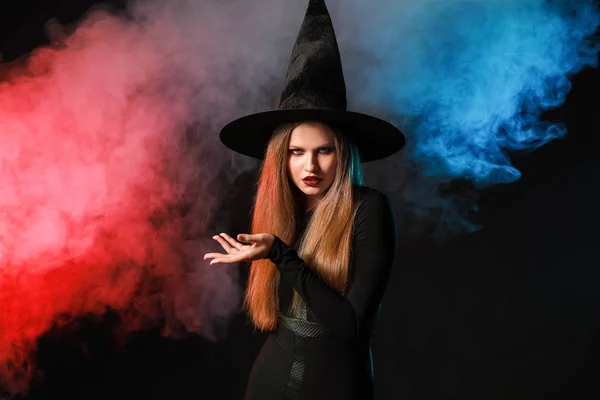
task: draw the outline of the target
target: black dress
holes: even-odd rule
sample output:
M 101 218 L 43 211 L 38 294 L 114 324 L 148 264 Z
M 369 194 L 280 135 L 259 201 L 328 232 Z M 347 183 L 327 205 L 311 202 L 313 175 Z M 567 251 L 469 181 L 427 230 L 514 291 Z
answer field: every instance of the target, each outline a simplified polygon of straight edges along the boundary
M 375 321 L 393 261 L 397 236 L 393 212 L 385 195 L 373 189 L 362 186 L 356 186 L 360 203 L 354 221 L 351 260 L 347 290 L 344 296 L 329 286 L 307 267 L 294 249 L 276 238 L 268 257 L 275 263 L 281 274 L 279 290 L 281 316 L 276 330 L 269 335 L 253 365 L 246 391 L 245 400 L 369 400 L 375 398 L 371 360 L 370 341 Z M 294 289 L 303 300 L 294 315 L 287 315 Z M 311 214 L 306 214 L 298 229 L 304 230 Z

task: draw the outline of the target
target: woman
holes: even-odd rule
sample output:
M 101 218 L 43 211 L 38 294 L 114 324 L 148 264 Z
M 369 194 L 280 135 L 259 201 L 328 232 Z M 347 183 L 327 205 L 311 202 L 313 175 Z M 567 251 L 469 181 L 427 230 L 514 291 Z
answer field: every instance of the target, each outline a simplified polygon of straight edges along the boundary
M 253 366 L 245 396 L 246 400 L 307 399 L 315 400 L 326 399 L 366 400 L 374 398 L 373 381 L 369 347 L 372 331 L 394 256 L 396 237 L 394 217 L 386 197 L 378 191 L 362 186 L 360 163 L 386 157 L 404 146 L 404 136 L 389 123 L 367 115 L 346 111 L 345 87 L 338 48 L 328 12 L 322 0 L 311 0 L 295 47 L 278 109 L 240 118 L 223 128 L 220 137 L 224 144 L 235 151 L 263 160 L 252 217 L 252 234 L 239 234 L 235 239 L 224 233 L 214 237 L 227 253 L 206 253 L 211 264 L 252 262 L 245 303 L 256 328 L 271 332 Z

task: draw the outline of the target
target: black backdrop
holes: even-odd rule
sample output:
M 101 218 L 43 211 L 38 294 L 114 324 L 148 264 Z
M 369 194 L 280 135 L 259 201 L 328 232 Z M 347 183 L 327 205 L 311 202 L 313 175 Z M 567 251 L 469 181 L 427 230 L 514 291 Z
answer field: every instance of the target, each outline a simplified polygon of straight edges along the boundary
M 486 228 L 474 235 L 440 243 L 417 238 L 402 243 L 402 264 L 393 272 L 373 346 L 379 384 L 385 399 L 600 399 L 598 380 L 600 364 L 600 263 L 597 258 L 600 220 L 597 207 L 600 202 L 598 96 L 600 74 L 593 68 L 576 75 L 567 101 L 562 107 L 546 114 L 545 118 L 565 122 L 569 132 L 566 138 L 551 143 L 530 154 L 514 158 L 515 166 L 523 172 L 522 180 L 482 192 L 480 218 Z M 265 336 L 253 332 L 242 314 L 236 318 L 225 339 L 214 344 L 196 336 L 176 340 L 163 338 L 156 332 L 137 332 L 124 351 L 113 344 L 112 325 L 119 322 L 108 314 L 101 322 L 81 319 L 40 339 L 39 366 L 46 371 L 45 379 L 33 387 L 28 399 L 241 399 L 249 369 Z M 43 25 L 54 16 L 64 23 L 76 20 L 87 10 L 94 0 L 23 0 L 10 5 L 4 0 L 0 9 L 0 52 L 8 62 L 44 43 Z

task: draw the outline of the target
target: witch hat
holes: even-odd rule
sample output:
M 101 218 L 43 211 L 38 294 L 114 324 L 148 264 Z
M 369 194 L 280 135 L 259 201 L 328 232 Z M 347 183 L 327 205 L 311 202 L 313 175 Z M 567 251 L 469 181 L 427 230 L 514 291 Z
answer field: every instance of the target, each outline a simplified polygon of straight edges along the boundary
M 348 137 L 359 148 L 361 163 L 384 158 L 400 150 L 405 144 L 405 136 L 391 124 L 375 117 L 347 110 L 346 88 L 339 49 L 329 13 L 323 0 L 309 0 L 307 11 L 293 50 L 278 108 L 241 117 L 227 124 L 220 132 L 220 139 L 223 144 L 234 151 L 254 158 L 263 159 L 270 138 L 275 128 L 284 123 L 315 120 L 324 122 Z

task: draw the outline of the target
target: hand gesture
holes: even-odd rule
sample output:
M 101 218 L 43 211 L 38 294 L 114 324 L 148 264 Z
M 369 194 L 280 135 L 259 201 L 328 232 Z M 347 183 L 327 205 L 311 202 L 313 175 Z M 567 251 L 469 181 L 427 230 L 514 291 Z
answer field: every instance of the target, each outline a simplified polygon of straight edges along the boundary
M 209 253 L 205 254 L 204 259 L 212 259 L 211 264 L 229 264 L 241 262 L 248 262 L 265 258 L 269 252 L 275 239 L 274 235 L 265 233 L 255 234 L 238 234 L 237 238 L 240 242 L 237 241 L 225 233 L 221 233 L 212 237 L 223 247 L 227 254 L 217 253 Z M 239 242 L 250 243 L 248 244 L 243 244 Z

